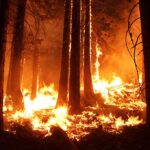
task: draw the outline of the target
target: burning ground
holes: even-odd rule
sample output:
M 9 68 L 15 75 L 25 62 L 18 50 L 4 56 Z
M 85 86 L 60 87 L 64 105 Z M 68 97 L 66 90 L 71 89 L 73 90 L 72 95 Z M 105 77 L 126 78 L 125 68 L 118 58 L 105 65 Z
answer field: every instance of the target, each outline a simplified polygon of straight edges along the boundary
M 99 94 L 100 91 L 95 90 L 95 95 L 92 99 L 96 101 L 96 106 L 87 107 L 82 104 L 83 109 L 81 113 L 77 115 L 69 115 L 66 106 L 55 109 L 57 98 L 58 93 L 54 90 L 54 86 L 53 84 L 48 87 L 45 87 L 38 91 L 37 97 L 33 100 L 30 99 L 30 91 L 24 89 L 24 104 L 25 110 L 23 111 L 13 112 L 12 109 L 11 102 L 4 107 L 5 113 L 5 129 L 13 133 L 7 132 L 1 137 L 3 142 L 3 147 L 7 142 L 4 140 L 11 138 L 11 144 L 8 144 L 7 149 L 11 145 L 10 149 L 13 147 L 20 148 L 21 150 L 25 149 L 46 149 L 50 148 L 55 149 L 62 149 L 62 147 L 69 150 L 72 149 L 101 149 L 103 148 L 112 149 L 113 146 L 116 149 L 128 149 L 133 148 L 137 149 L 140 147 L 148 149 L 148 133 L 144 124 L 144 117 L 146 105 L 141 97 L 139 93 L 139 85 L 131 84 L 124 83 L 119 77 L 114 77 L 114 79 L 110 84 L 106 81 L 102 80 L 99 81 L 100 86 L 104 84 L 105 85 L 103 88 L 99 88 L 102 94 Z M 99 86 L 96 81 L 95 85 Z
M 33 130 L 37 130 L 42 132 L 44 136 L 51 133 L 51 126 L 58 126 L 64 130 L 68 134 L 69 138 L 79 140 L 91 133 L 92 130 L 100 127 L 101 126 L 104 131 L 114 134 L 119 134 L 123 132 L 124 128 L 136 126 L 140 124 L 144 124 L 144 117 L 146 105 L 142 96 L 140 92 L 139 84 L 128 83 L 124 83 L 120 77 L 114 76 L 111 82 L 102 79 L 102 81 L 95 71 L 95 75 L 93 77 L 93 84 L 95 93 L 93 96 L 92 100 L 94 104 L 90 107 L 91 106 L 87 107 L 84 101 L 88 101 L 83 98 L 82 106 L 82 110 L 81 114 L 75 115 L 69 115 L 68 112 L 67 106 L 56 108 L 57 99 L 58 93 L 54 90 L 54 83 L 48 87 L 41 88 L 37 93 L 37 97 L 33 100 L 30 99 L 30 91 L 24 89 L 23 93 L 24 97 L 24 111 L 18 111 L 14 112 L 11 103 L 13 102 L 8 101 L 8 97 L 5 97 L 5 107 L 4 105 L 5 115 L 4 113 L 5 118 L 6 130 L 13 131 L 15 134 L 15 130 L 12 128 L 17 124 L 30 127 Z M 95 67 L 99 67 L 99 64 L 95 62 Z M 81 92 L 82 94 L 82 87 Z

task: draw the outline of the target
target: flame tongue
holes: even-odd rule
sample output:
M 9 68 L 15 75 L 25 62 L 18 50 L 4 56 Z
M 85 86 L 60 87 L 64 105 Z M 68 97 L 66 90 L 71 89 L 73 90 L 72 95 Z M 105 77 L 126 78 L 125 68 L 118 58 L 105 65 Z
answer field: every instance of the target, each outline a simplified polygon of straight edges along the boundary
M 14 113 L 10 112 L 5 112 L 5 119 L 8 123 L 13 122 L 26 126 L 28 121 L 33 130 L 37 130 L 41 131 L 45 133 L 50 133 L 51 131 L 51 127 L 55 125 L 55 126 L 59 126 L 65 131 L 68 133 L 69 137 L 74 139 L 79 140 L 83 137 L 89 134 L 92 130 L 101 126 L 108 132 L 118 133 L 122 132 L 123 128 L 126 126 L 132 126 L 137 125 L 143 123 L 143 120 L 138 117 L 137 115 L 133 116 L 126 116 L 126 120 L 121 117 L 117 117 L 111 113 L 109 114 L 99 114 L 100 111 L 101 113 L 99 106 L 95 107 L 89 107 L 79 115 L 75 115 L 71 116 L 69 115 L 66 107 L 62 107 L 55 109 L 55 107 L 57 99 L 57 93 L 54 89 L 54 87 L 52 84 L 50 87 L 45 87 L 39 91 L 37 98 L 32 101 L 31 99 L 30 101 L 30 95 L 25 94 L 26 93 L 28 93 L 28 90 L 24 91 L 24 101 L 25 109 L 23 112 L 18 112 Z M 117 85 L 119 86 L 122 84 L 119 78 L 118 82 L 113 82 L 108 86 L 113 87 L 113 85 Z M 121 93 L 119 92 L 117 88 L 117 92 Z M 122 103 L 121 102 L 120 107 L 122 107 L 121 105 Z M 125 116 L 125 112 L 123 115 Z M 135 105 L 134 101 L 133 104 Z M 114 90 L 113 93 L 115 93 Z M 114 104 L 116 104 L 115 101 Z M 128 105 L 125 106 L 128 107 Z M 142 105 L 139 106 L 142 107 Z M 138 107 L 135 108 L 138 109 Z M 119 102 L 118 105 L 119 107 Z

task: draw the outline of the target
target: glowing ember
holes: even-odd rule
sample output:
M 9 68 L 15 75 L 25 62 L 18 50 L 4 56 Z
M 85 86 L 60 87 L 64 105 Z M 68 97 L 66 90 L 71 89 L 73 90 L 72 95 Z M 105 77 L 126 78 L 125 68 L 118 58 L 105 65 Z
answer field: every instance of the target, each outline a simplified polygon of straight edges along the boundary
M 134 126 L 143 123 L 143 120 L 141 119 L 137 116 L 130 116 L 126 118 L 128 119 L 124 119 L 121 117 L 115 117 L 115 115 L 111 114 L 111 113 L 107 115 L 96 113 L 97 112 L 95 111 L 100 112 L 99 108 L 98 107 L 88 108 L 79 115 L 76 115 L 70 116 L 67 111 L 67 108 L 63 107 L 62 107 L 55 109 L 56 102 L 57 98 L 57 93 L 54 89 L 54 86 L 51 85 L 50 87 L 45 87 L 38 92 L 38 94 L 37 98 L 32 101 L 31 99 L 30 101 L 30 95 L 26 94 L 29 92 L 26 89 L 24 92 L 24 100 L 25 110 L 23 111 L 13 113 L 8 109 L 6 109 L 5 116 L 6 122 L 10 123 L 13 122 L 20 124 L 24 126 L 28 123 L 32 128 L 33 130 L 37 130 L 42 131 L 45 133 L 50 133 L 51 127 L 51 126 L 55 125 L 56 126 L 60 126 L 63 130 L 67 132 L 68 136 L 73 139 L 79 140 L 83 137 L 89 134 L 92 130 L 97 128 L 101 125 L 103 129 L 108 132 L 118 133 L 122 132 L 124 126 Z M 44 103 L 46 104 L 41 104 Z

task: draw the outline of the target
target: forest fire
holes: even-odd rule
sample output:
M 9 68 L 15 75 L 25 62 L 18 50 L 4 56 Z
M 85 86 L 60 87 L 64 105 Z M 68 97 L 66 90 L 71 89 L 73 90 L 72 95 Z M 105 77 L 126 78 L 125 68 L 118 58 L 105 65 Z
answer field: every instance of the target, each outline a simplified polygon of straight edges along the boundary
M 54 88 L 54 84 L 49 85 L 51 86 L 41 88 L 37 93 L 37 97 L 33 100 L 31 100 L 30 91 L 25 89 L 23 91 L 24 111 L 13 111 L 13 106 L 6 103 L 4 106 L 6 125 L 7 130 L 11 130 L 12 124 L 19 124 L 24 126 L 28 123 L 33 130 L 37 130 L 42 131 L 45 135 L 51 132 L 51 126 L 58 126 L 68 133 L 68 136 L 73 139 L 79 140 L 86 135 L 90 133 L 92 129 L 95 129 L 102 125 L 103 130 L 109 132 L 117 134 L 122 132 L 124 127 L 129 126 L 135 126 L 144 123 L 144 119 L 137 115 L 146 110 L 146 105 L 143 101 L 140 94 L 139 85 L 135 85 L 132 83 L 124 83 L 120 77 L 114 76 L 112 81 L 110 82 L 106 80 L 100 78 L 99 73 L 99 69 L 100 65 L 98 59 L 101 54 L 99 47 L 97 47 L 97 57 L 95 65 L 95 72 L 93 76 L 93 85 L 95 94 L 101 94 L 104 105 L 97 105 L 92 107 L 88 107 L 82 108 L 85 110 L 81 114 L 75 115 L 69 115 L 67 107 L 60 107 L 56 108 L 58 93 Z M 128 113 L 126 115 L 123 111 L 119 117 L 117 113 L 105 113 L 102 109 L 106 110 L 105 106 L 115 106 L 119 110 L 128 110 Z M 131 114 L 130 111 L 134 111 Z M 7 101 L 7 96 L 5 98 Z
M 56 149 L 75 150 L 85 150 L 114 149 L 118 150 L 123 149 L 149 149 L 150 137 L 150 61 L 150 32 L 149 2 L 141 0 L 130 0 L 126 1 L 114 0 L 23 0 L 0 0 L 0 149 L 10 150 L 27 150 L 31 149 L 42 150 Z
M 13 123 L 16 123 L 24 126 L 28 123 L 33 130 L 37 130 L 41 131 L 45 133 L 49 133 L 52 126 L 59 126 L 68 133 L 68 137 L 79 140 L 82 137 L 90 133 L 91 130 L 97 128 L 101 125 L 105 131 L 110 132 L 116 133 L 120 133 L 125 126 L 134 126 L 139 124 L 144 123 L 144 120 L 139 118 L 139 116 L 129 115 L 123 117 L 117 117 L 111 113 L 106 115 L 102 114 L 100 110 L 99 106 L 92 107 L 90 110 L 86 110 L 81 113 L 83 114 L 71 116 L 69 115 L 66 107 L 55 108 L 56 103 L 57 99 L 57 93 L 54 89 L 53 85 L 49 86 L 50 87 L 45 87 L 38 92 L 37 97 L 33 100 L 31 100 L 27 90 L 24 91 L 24 104 L 25 110 L 21 111 L 13 112 L 12 106 L 8 105 L 4 106 L 5 113 L 5 117 L 7 124 L 6 126 L 10 128 Z M 134 101 L 134 92 L 137 93 L 137 89 L 133 86 L 129 91 L 123 88 L 119 89 L 114 89 L 113 83 L 117 81 L 115 80 L 109 84 L 105 87 L 103 87 L 103 90 L 108 92 L 113 93 L 110 97 L 106 97 L 110 94 L 104 95 L 107 93 L 103 94 L 106 105 L 114 105 L 122 109 L 126 108 L 132 110 L 143 111 L 146 107 L 145 103 L 141 101 L 136 99 Z M 130 103 L 128 99 L 124 102 L 120 102 L 119 98 L 122 98 L 122 94 L 129 92 L 132 96 L 129 98 L 131 102 Z M 118 87 L 126 86 L 120 83 Z M 100 85 L 101 83 L 104 81 L 100 81 Z M 106 89 L 108 85 L 109 89 Z M 118 99 L 115 98 L 118 97 Z M 109 102 L 110 99 L 110 104 Z

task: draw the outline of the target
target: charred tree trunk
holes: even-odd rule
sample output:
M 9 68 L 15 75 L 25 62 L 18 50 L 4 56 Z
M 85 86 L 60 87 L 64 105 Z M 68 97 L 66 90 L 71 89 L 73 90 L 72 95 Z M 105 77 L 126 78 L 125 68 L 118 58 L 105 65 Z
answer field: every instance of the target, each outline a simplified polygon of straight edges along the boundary
M 21 91 L 21 67 L 22 51 L 24 46 L 23 42 L 24 38 L 24 22 L 25 16 L 26 0 L 18 0 L 17 13 L 16 20 L 14 28 L 14 35 L 13 37 L 11 57 L 10 68 L 9 73 L 10 71 L 10 78 L 8 81 L 11 83 L 8 83 L 9 87 L 8 93 L 12 98 L 13 102 L 13 106 L 15 110 L 18 109 L 22 109 L 23 107 L 22 97 L 23 98 Z
M 91 60 L 90 56 L 91 48 L 91 25 L 90 27 L 91 23 L 91 15 L 90 17 L 91 13 L 90 15 L 91 9 L 91 4 L 90 0 L 85 0 L 86 10 L 86 14 L 85 29 L 85 42 L 84 47 L 85 45 L 84 50 L 84 91 L 85 97 L 89 97 L 93 95 L 93 87 L 92 82 L 91 67 Z
M 70 37 L 71 27 L 71 0 L 65 0 L 65 8 L 64 25 L 63 42 L 62 53 L 61 68 L 59 84 L 59 91 L 58 96 L 57 107 L 67 103 L 67 98 L 68 86 L 68 82 L 69 66 L 69 51 L 71 39 Z
M 149 128 L 150 126 L 150 17 L 149 13 L 150 15 L 150 10 L 149 5 L 150 7 L 150 2 L 147 0 L 140 0 L 140 4 L 141 18 L 142 31 L 143 41 L 143 47 L 144 59 L 145 75 L 145 79 L 146 95 L 147 110 L 146 113 L 147 113 L 146 116 L 146 122 Z
M 69 95 L 69 109 L 70 113 L 78 113 L 80 110 L 80 0 L 73 0 L 73 4 L 72 21 L 72 45 L 71 52 L 70 69 L 70 78 Z
M 6 29 L 7 25 L 8 11 L 9 0 L 1 0 L 0 3 L 0 131 L 4 130 L 3 129 L 3 90 L 4 74 L 4 63 L 5 57 L 6 41 Z

